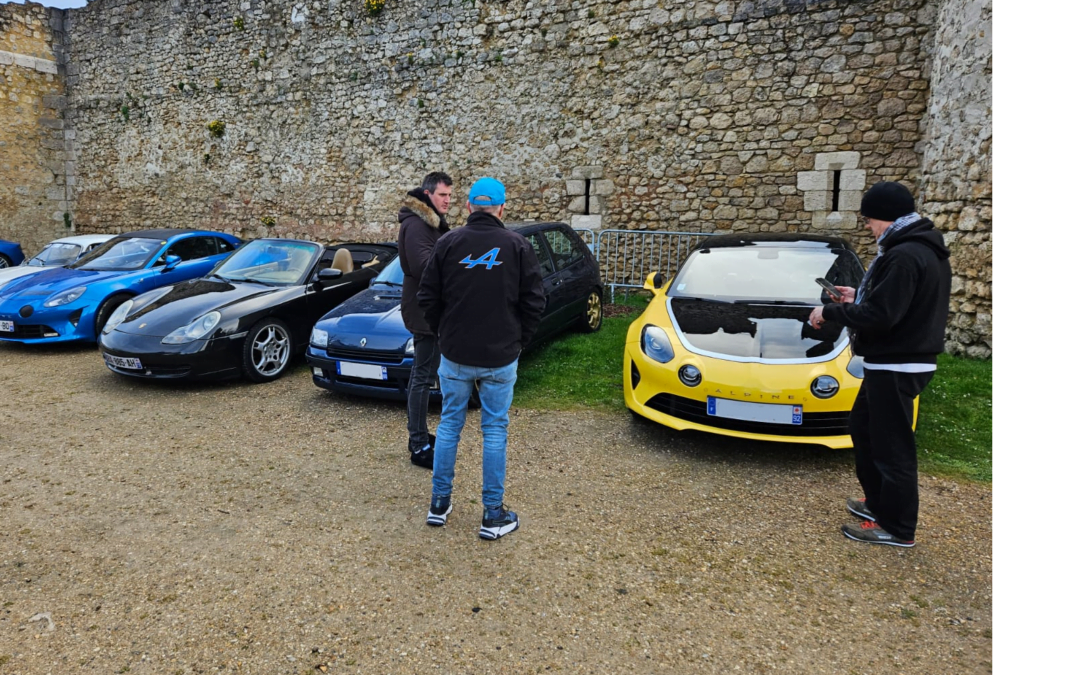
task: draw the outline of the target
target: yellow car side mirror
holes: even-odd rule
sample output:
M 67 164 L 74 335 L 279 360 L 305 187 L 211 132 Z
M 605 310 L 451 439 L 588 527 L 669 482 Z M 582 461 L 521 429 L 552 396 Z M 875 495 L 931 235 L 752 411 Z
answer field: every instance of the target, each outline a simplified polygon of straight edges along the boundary
M 647 276 L 643 287 L 653 293 L 654 296 L 659 294 L 665 282 L 665 280 L 662 273 L 656 272 L 652 272 Z

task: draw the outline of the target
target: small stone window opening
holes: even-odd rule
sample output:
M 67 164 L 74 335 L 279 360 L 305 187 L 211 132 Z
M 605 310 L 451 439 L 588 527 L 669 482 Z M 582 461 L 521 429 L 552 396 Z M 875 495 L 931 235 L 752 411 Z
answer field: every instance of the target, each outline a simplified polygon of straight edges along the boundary
M 592 180 L 587 178 L 585 180 L 585 208 L 584 215 L 591 215 L 590 206 L 591 186 Z
M 834 212 L 840 211 L 841 172 L 839 169 L 833 171 L 831 190 L 831 211 Z

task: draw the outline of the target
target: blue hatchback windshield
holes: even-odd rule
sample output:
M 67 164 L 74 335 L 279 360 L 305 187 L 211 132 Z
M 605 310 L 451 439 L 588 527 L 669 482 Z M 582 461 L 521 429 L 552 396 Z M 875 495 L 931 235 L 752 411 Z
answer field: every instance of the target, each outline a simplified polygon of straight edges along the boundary
M 80 268 L 88 270 L 134 270 L 143 268 L 151 259 L 155 258 L 166 242 L 158 239 L 134 238 L 119 237 L 108 241 L 84 257 L 71 264 L 70 268 Z
M 320 251 L 317 245 L 306 242 L 271 240 L 255 240 L 239 248 L 213 271 L 213 275 L 231 281 L 253 281 L 262 283 L 292 285 L 301 283 Z
M 769 302 L 786 301 L 797 303 L 823 304 L 822 289 L 814 280 L 823 277 L 835 285 L 857 287 L 864 271 L 856 255 L 845 249 L 822 247 L 791 247 L 758 245 L 706 249 L 693 252 L 672 283 L 669 295 L 673 297 L 694 298 L 732 302 L 743 301 Z

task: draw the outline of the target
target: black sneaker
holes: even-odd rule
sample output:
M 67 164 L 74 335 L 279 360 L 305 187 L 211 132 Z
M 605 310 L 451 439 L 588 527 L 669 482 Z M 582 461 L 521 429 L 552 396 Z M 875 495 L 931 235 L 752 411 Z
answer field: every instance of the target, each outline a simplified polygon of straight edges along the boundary
M 426 448 L 416 451 L 411 452 L 410 460 L 413 464 L 429 470 L 433 468 L 434 448 L 436 438 L 434 434 L 429 434 L 429 442 Z
M 508 510 L 504 504 L 494 509 L 485 508 L 482 524 L 479 535 L 483 540 L 495 540 L 512 532 L 518 528 L 519 524 L 517 514 Z
M 848 498 L 846 504 L 848 510 L 853 514 L 867 521 L 876 522 L 876 519 L 872 512 L 866 507 L 865 498 L 861 499 Z
M 851 539 L 865 543 L 880 544 L 909 548 L 915 545 L 915 540 L 903 540 L 891 534 L 872 521 L 867 521 L 857 525 L 842 525 L 841 529 L 843 534 Z
M 444 526 L 448 515 L 452 512 L 453 508 L 450 496 L 440 497 L 433 496 L 430 505 L 426 521 L 428 525 L 435 526 Z

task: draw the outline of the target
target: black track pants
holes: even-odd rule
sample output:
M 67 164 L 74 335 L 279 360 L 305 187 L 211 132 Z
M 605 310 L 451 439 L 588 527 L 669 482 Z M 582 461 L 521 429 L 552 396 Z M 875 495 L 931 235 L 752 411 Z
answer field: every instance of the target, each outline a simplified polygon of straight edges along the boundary
M 912 424 L 914 400 L 933 378 L 934 372 L 912 373 L 867 369 L 849 419 L 849 429 L 854 445 L 857 477 L 863 489 L 867 506 L 883 529 L 901 539 L 914 540 L 917 523 L 919 502 L 916 446 Z

